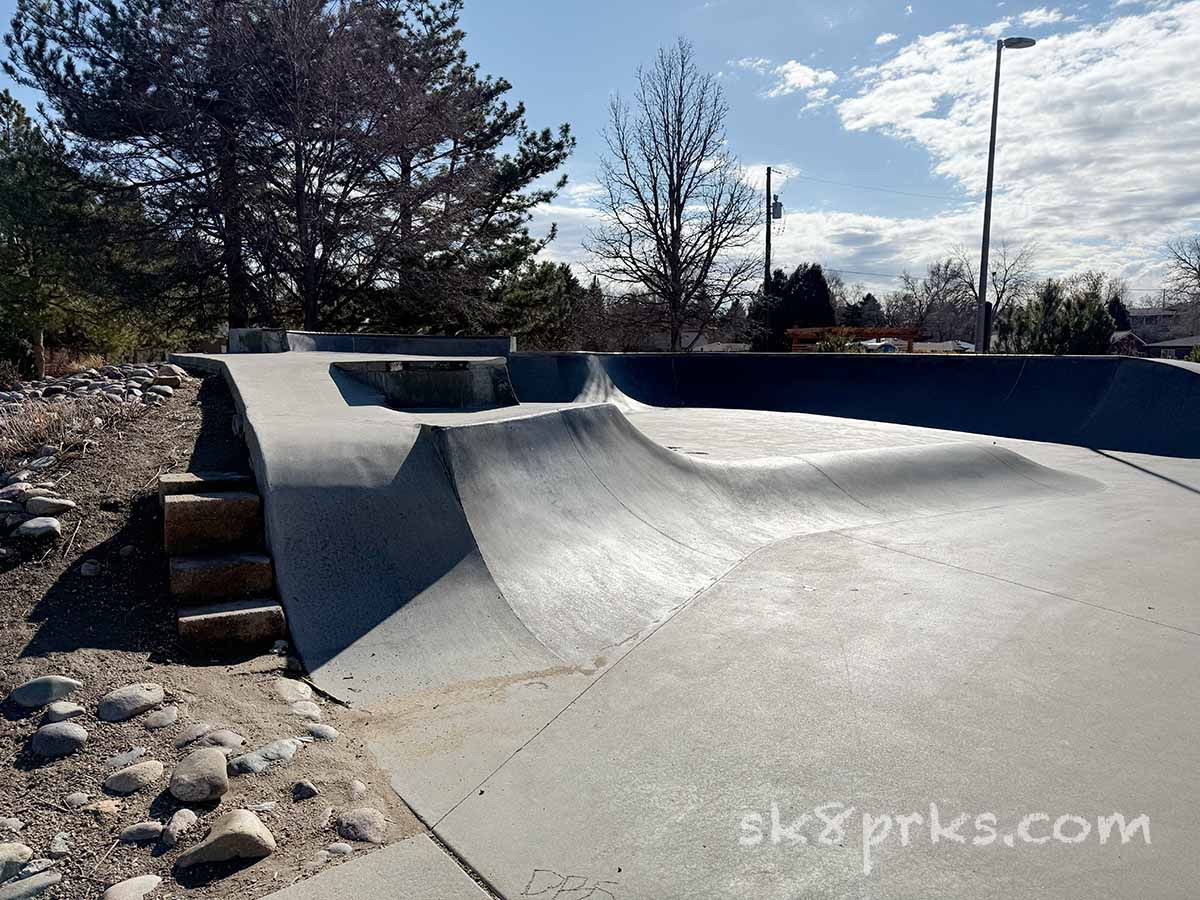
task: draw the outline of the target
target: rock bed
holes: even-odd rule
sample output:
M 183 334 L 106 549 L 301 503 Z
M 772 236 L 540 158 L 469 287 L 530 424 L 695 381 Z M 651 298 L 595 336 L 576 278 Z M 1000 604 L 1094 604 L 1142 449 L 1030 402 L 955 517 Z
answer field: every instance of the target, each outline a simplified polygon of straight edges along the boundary
M 221 378 L 187 381 L 168 404 L 113 406 L 107 426 L 87 433 L 88 444 L 63 440 L 55 465 L 36 474 L 78 504 L 63 515 L 64 537 L 56 543 L 0 540 L 11 554 L 0 560 L 0 778 L 0 843 L 27 846 L 31 858 L 53 861 L 45 871 L 0 886 L 2 900 L 43 889 L 46 879 L 61 878 L 43 896 L 57 900 L 94 900 L 124 881 L 124 896 L 166 900 L 247 900 L 263 897 L 347 858 L 360 857 L 376 845 L 350 842 L 338 831 L 344 813 L 374 808 L 385 816 L 389 842 L 420 833 L 423 827 L 392 790 L 368 749 L 374 732 L 387 733 L 381 718 L 314 697 L 298 679 L 285 649 L 249 659 L 214 660 L 187 655 L 177 642 L 156 486 L 159 473 L 182 470 L 199 457 L 221 469 L 243 448 L 230 426 L 237 410 Z M 229 788 L 216 802 L 181 802 L 169 791 L 171 777 L 201 737 L 236 760 L 283 740 L 300 745 L 289 760 L 276 760 L 258 775 L 226 773 Z M 176 861 L 205 838 L 219 819 L 234 809 L 250 810 L 271 834 L 277 848 L 265 858 L 177 867 Z M 109 722 L 99 717 L 100 703 L 114 689 L 145 682 L 164 686 L 162 705 L 124 721 Z M 76 724 L 89 734 L 81 749 L 55 759 L 33 755 L 30 741 L 37 729 L 56 720 Z M 30 711 L 5 698 L 20 684 L 56 672 L 82 684 L 68 695 Z M 92 414 L 109 406 L 103 401 L 22 406 L 29 415 Z M 153 782 L 129 795 L 104 788 L 115 772 L 156 762 L 124 774 L 110 788 Z M 119 841 L 129 826 L 144 826 L 147 837 L 141 844 Z M 276 684 L 286 678 L 287 702 Z
M 268 741 L 253 749 L 235 729 L 188 719 L 160 683 L 136 682 L 108 691 L 87 707 L 70 699 L 85 687 L 81 681 L 62 674 L 44 674 L 26 680 L 9 693 L 5 706 L 23 716 L 29 732 L 21 764 L 43 767 L 91 753 L 91 769 L 105 774 L 97 789 L 94 783 L 59 783 L 59 796 L 44 797 L 41 833 L 53 835 L 43 843 L 24 842 L 25 821 L 0 807 L 0 900 L 40 896 L 65 880 L 61 870 L 81 829 L 118 829 L 114 846 L 131 845 L 145 850 L 147 861 L 172 854 L 175 873 L 209 867 L 238 862 L 243 864 L 271 856 L 279 847 L 278 839 L 260 816 L 277 815 L 281 805 L 290 811 L 311 803 L 323 803 L 322 788 L 307 778 L 286 782 L 286 796 L 239 808 L 226 809 L 221 803 L 238 779 L 285 771 L 306 745 L 337 742 L 339 731 L 319 721 L 323 711 L 306 682 L 281 676 L 272 681 L 269 695 L 298 733 Z M 342 810 L 323 805 L 320 826 L 336 839 L 304 861 L 304 869 L 313 871 L 351 856 L 357 846 L 386 844 L 393 829 L 383 811 L 363 802 L 368 788 L 354 779 L 339 787 L 347 802 Z M 154 895 L 164 878 L 152 870 L 103 886 L 105 900 L 133 900 Z M 108 746 L 119 729 L 118 745 L 157 738 L 156 760 L 147 746 L 136 746 L 109 757 L 93 746 L 92 733 L 107 729 Z M 151 798 L 148 818 L 137 819 L 138 797 Z M 300 703 L 309 704 L 303 714 L 294 709 Z
M 23 404 L 68 402 L 73 399 L 99 397 L 114 403 L 140 402 L 154 404 L 170 398 L 188 377 L 180 367 L 168 364 L 154 365 L 123 364 L 119 365 L 106 365 L 98 369 L 90 368 L 62 378 L 30 381 L 11 384 L 0 390 L 0 410 L 9 414 L 18 412 Z
M 174 390 L 190 380 L 182 368 L 164 363 L 155 367 L 124 365 L 90 369 L 58 380 L 22 383 L 19 391 L 0 391 L 0 405 L 9 416 L 18 416 L 33 404 L 69 403 L 73 400 L 101 397 L 114 403 L 162 404 L 174 396 Z M 59 539 L 63 533 L 62 517 L 75 509 L 77 503 L 57 492 L 55 480 L 43 480 L 61 461 L 60 447 L 45 445 L 37 449 L 30 457 L 20 460 L 16 471 L 0 472 L 0 535 L 19 541 L 39 541 Z M 84 575 L 97 575 L 96 564 L 84 564 Z M 0 550 L 1 560 L 8 552 Z

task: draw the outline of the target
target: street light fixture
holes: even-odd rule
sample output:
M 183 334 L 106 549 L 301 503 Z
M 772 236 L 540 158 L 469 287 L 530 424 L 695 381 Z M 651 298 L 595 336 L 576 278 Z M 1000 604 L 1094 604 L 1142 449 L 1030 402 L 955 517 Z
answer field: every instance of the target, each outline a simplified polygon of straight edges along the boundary
M 997 40 L 995 74 L 984 219 L 975 334 L 976 353 L 986 353 L 989 334 L 989 305 L 986 299 L 987 291 L 991 216 L 1000 80 L 1002 52 L 1006 49 L 1015 50 L 1031 48 L 1037 43 L 1034 39 L 1026 37 L 1012 37 Z

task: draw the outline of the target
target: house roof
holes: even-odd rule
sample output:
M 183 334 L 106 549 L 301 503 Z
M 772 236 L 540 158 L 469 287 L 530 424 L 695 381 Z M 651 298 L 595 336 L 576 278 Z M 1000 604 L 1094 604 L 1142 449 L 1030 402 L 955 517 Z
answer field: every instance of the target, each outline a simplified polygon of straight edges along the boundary
M 1200 346 L 1200 334 L 1191 336 L 1153 343 L 1147 345 L 1148 347 L 1167 348 L 1184 348 Z
M 1131 307 L 1126 310 L 1131 318 L 1166 316 L 1174 316 L 1179 314 L 1181 310 L 1161 307 Z
M 1117 343 L 1127 338 L 1131 337 L 1139 343 L 1145 344 L 1145 341 L 1132 330 L 1122 330 L 1120 331 L 1115 331 L 1110 340 L 1111 343 Z

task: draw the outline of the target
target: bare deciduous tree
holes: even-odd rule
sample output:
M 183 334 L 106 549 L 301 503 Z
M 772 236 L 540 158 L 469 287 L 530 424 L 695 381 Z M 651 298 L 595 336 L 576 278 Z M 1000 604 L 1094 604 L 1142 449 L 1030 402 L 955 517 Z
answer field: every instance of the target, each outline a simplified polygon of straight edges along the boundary
M 1166 248 L 1168 266 L 1167 289 L 1176 302 L 1200 303 L 1200 235 L 1169 241 Z
M 993 307 L 993 319 L 997 322 L 1005 309 L 1014 304 L 1021 303 L 1030 296 L 1036 285 L 1033 268 L 1037 250 L 1036 245 L 1028 243 L 1015 247 L 1004 241 L 991 256 L 989 262 L 989 275 L 988 298 Z M 976 268 L 977 252 L 960 245 L 955 252 L 955 260 L 962 289 L 970 295 L 974 302 L 978 303 L 978 272 Z
M 761 267 L 761 258 L 752 248 L 761 227 L 760 193 L 746 181 L 744 170 L 727 145 L 725 126 L 728 107 L 717 78 L 698 70 L 691 45 L 681 39 L 673 48 L 660 50 L 652 66 L 640 68 L 632 104 L 614 96 L 605 135 L 608 151 L 601 170 L 603 225 L 592 233 L 585 245 L 594 258 L 592 272 L 615 284 L 641 291 L 669 330 L 671 350 L 680 350 L 683 327 L 704 329 L 722 308 L 750 292 Z

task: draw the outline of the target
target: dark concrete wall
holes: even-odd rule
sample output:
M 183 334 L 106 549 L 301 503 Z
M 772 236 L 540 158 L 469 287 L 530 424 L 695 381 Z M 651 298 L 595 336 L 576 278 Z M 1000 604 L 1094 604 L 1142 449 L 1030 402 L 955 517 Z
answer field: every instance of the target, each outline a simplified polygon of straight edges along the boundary
M 586 384 L 594 385 L 597 366 L 609 378 L 612 388 L 631 398 L 651 405 L 775 410 L 857 418 L 1108 449 L 1200 458 L 1200 366 L 1123 357 L 1073 357 L 865 354 L 561 354 L 515 353 L 508 359 L 512 381 L 520 402 L 565 402 L 577 397 Z
M 378 334 L 349 334 L 288 331 L 288 345 L 291 351 L 320 351 L 374 353 L 393 353 L 403 355 L 478 357 L 508 356 L 514 347 L 513 338 L 506 336 L 434 336 Z

